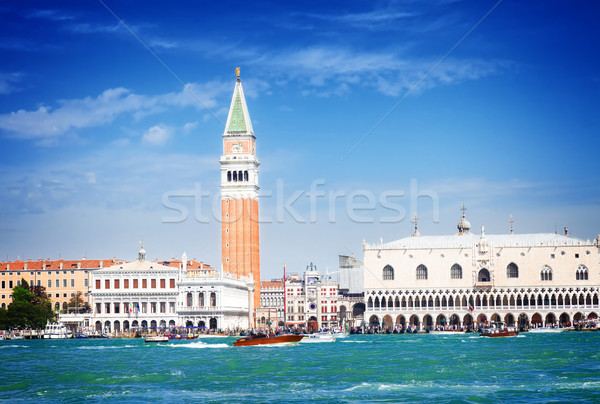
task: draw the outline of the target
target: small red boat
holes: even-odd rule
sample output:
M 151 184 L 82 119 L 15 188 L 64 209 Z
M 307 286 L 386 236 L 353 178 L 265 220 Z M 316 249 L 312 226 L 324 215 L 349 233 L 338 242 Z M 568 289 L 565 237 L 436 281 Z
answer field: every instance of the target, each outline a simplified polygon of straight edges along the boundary
M 261 345 L 270 344 L 293 343 L 298 343 L 303 337 L 303 335 L 294 335 L 290 334 L 288 335 L 270 336 L 263 334 L 258 334 L 260 335 L 247 336 L 239 339 L 233 343 L 233 346 L 242 346 Z

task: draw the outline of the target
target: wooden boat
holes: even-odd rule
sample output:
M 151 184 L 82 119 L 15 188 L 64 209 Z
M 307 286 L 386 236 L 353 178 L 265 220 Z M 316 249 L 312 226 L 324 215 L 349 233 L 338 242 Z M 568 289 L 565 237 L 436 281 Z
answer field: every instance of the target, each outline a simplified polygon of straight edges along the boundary
M 487 327 L 480 333 L 480 336 L 487 337 L 512 337 L 517 336 L 519 332 L 516 327 L 512 326 L 508 326 L 503 323 L 492 323 Z
M 275 336 L 269 336 L 262 334 L 258 334 L 260 335 L 248 336 L 239 339 L 233 343 L 233 346 L 242 346 L 261 345 L 272 344 L 293 343 L 297 343 L 303 339 L 303 335 L 294 335 L 290 334 Z
M 169 341 L 169 337 L 168 336 L 160 335 L 155 335 L 153 336 L 148 336 L 144 338 L 144 339 L 146 343 L 153 342 L 167 342 Z

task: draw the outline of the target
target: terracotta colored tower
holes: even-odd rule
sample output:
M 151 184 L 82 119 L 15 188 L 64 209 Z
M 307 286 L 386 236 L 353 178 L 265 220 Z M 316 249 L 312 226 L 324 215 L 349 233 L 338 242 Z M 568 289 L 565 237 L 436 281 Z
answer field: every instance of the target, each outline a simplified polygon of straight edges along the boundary
M 220 161 L 221 167 L 222 240 L 222 258 L 223 270 L 236 275 L 249 277 L 254 280 L 254 291 L 253 308 L 260 307 L 260 273 L 259 250 L 258 193 L 258 170 L 259 162 L 255 154 L 255 139 L 244 95 L 238 69 L 236 69 L 236 81 L 223 138 L 223 154 Z

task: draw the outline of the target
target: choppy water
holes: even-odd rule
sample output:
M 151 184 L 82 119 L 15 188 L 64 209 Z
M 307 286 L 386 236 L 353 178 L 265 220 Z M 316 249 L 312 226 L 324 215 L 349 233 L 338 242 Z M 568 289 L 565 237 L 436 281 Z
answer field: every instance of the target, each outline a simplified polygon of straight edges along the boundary
M 476 336 L 392 335 L 350 336 L 332 343 L 310 344 L 292 346 L 232 347 L 233 338 L 219 338 L 146 345 L 142 339 L 0 341 L 0 362 L 2 369 L 0 384 L 0 400 L 16 402 L 47 401 L 81 402 L 143 402 L 152 401 L 187 402 L 191 401 L 214 402 L 368 402 L 436 401 L 441 402 L 600 402 L 600 332 L 567 332 L 559 334 L 523 334 L 515 338 L 484 338 Z

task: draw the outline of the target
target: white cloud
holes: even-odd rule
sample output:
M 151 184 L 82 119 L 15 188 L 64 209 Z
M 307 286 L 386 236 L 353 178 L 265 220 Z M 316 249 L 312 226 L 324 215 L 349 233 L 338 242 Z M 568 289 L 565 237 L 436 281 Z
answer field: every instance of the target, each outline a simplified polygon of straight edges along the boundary
M 199 123 L 198 121 L 193 121 L 195 122 L 190 122 L 186 123 L 183 127 L 183 131 L 185 134 L 189 134 L 192 131 L 198 127 Z
M 87 180 L 88 184 L 96 184 L 97 180 L 96 178 L 96 174 L 93 172 L 88 172 L 87 175 Z
M 27 15 L 27 18 L 47 19 L 54 21 L 62 21 L 71 20 L 75 19 L 75 16 L 71 14 L 68 14 L 58 10 L 36 10 Z
M 289 77 L 306 81 L 311 86 L 319 90 L 305 89 L 307 94 L 315 94 L 321 96 L 344 94 L 350 90 L 350 85 L 360 85 L 372 87 L 385 94 L 396 96 L 413 87 L 425 74 L 435 64 L 436 60 L 415 60 L 393 52 L 381 51 L 361 51 L 357 49 L 325 46 L 313 47 L 273 54 L 268 58 L 270 65 L 277 67 L 278 72 L 286 72 Z M 507 68 L 511 63 L 504 61 L 462 60 L 449 58 L 436 67 L 420 87 L 428 88 L 444 84 L 449 84 L 464 80 L 473 80 L 494 74 Z M 338 83 L 337 88 L 328 88 L 332 82 Z
M 381 28 L 381 25 L 395 22 L 415 16 L 415 13 L 403 12 L 395 11 L 387 9 L 380 9 L 362 13 L 353 13 L 329 15 L 327 14 L 304 14 L 308 17 L 324 20 L 344 23 L 355 26 Z
M 164 145 L 173 135 L 173 128 L 160 124 L 152 127 L 145 132 L 142 137 L 142 141 L 146 144 L 156 146 Z
M 146 116 L 160 112 L 172 107 L 193 107 L 199 110 L 208 110 L 209 112 L 217 106 L 217 97 L 223 96 L 229 92 L 231 85 L 221 82 L 214 81 L 205 83 L 188 83 L 181 91 L 155 95 L 148 95 L 136 94 L 124 88 L 114 88 L 106 90 L 97 97 L 88 97 L 81 99 L 62 100 L 58 102 L 59 106 L 55 108 L 45 105 L 40 106 L 37 110 L 21 110 L 5 114 L 0 114 L 0 130 L 4 131 L 7 136 L 24 139 L 38 139 L 59 137 L 68 133 L 73 130 L 100 126 L 111 123 L 118 117 L 125 114 L 131 114 L 134 119 L 139 119 Z
M 9 94 L 19 90 L 17 84 L 22 80 L 23 76 L 21 73 L 4 73 L 0 72 L 0 94 Z

